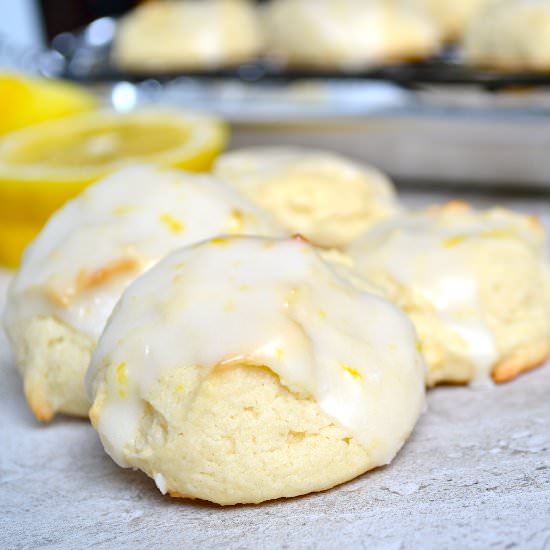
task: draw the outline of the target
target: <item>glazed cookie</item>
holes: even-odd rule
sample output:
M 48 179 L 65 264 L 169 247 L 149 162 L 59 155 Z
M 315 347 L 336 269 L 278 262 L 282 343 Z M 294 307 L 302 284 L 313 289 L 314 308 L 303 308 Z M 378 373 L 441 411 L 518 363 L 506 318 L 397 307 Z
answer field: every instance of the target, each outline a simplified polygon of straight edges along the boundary
M 463 35 L 470 22 L 488 5 L 499 0 L 403 0 L 414 5 L 423 10 L 434 19 L 437 23 L 445 40 L 450 41 L 460 39 Z
M 526 217 L 501 209 L 476 211 L 463 203 L 454 202 L 418 213 L 408 214 L 380 224 L 351 246 L 349 252 L 359 273 L 378 285 L 410 316 L 417 328 L 429 368 L 427 383 L 486 383 L 491 376 L 497 382 L 508 381 L 524 371 L 542 364 L 550 354 L 550 269 L 546 255 L 544 230 L 535 218 Z
M 227 66 L 237 65 L 257 56 L 262 48 L 262 34 L 260 21 L 254 5 L 246 0 L 172 0 L 167 1 L 143 3 L 119 22 L 113 48 L 112 57 L 114 64 L 124 69 L 139 72 L 173 71 L 184 70 L 205 70 Z
M 231 184 L 254 203 L 269 211 L 289 232 L 301 234 L 320 247 L 345 247 L 374 223 L 397 212 L 398 206 L 393 185 L 385 175 L 370 166 L 363 165 L 329 152 L 295 148 L 270 147 L 245 149 L 227 153 L 218 158 L 214 168 L 214 173 Z
M 550 71 L 550 2 L 546 0 L 503 0 L 491 6 L 480 14 L 471 24 L 464 38 L 464 55 L 467 63 L 477 66 L 508 71 L 537 71 L 546 72 Z
M 296 67 L 351 70 L 360 70 L 373 65 L 389 62 L 422 59 L 433 55 L 440 48 L 440 35 L 434 22 L 420 11 L 401 2 L 385 0 L 272 0 L 266 8 L 265 17 L 267 32 L 267 48 L 270 54 L 286 64 Z
M 298 238 L 282 240 L 247 237 L 218 238 L 175 252 L 130 286 L 123 296 L 99 342 L 87 376 L 87 388 L 93 405 L 89 414 L 109 455 L 121 466 L 141 469 L 154 480 L 161 491 L 175 497 L 198 498 L 222 504 L 252 503 L 324 490 L 353 478 L 374 467 L 389 463 L 409 436 L 424 406 L 424 366 L 413 326 L 399 309 L 384 299 L 361 291 L 331 268 L 306 241 Z
M 126 168 L 91 187 L 56 213 L 25 253 L 21 267 L 9 290 L 5 320 L 7 331 L 14 348 L 18 366 L 24 380 L 24 388 L 28 403 L 38 419 L 48 422 L 56 412 L 86 416 L 89 406 L 84 394 L 83 380 L 91 353 L 106 321 L 124 288 L 136 277 L 174 249 L 221 233 L 279 235 L 284 234 L 270 220 L 232 190 L 211 177 L 145 167 Z

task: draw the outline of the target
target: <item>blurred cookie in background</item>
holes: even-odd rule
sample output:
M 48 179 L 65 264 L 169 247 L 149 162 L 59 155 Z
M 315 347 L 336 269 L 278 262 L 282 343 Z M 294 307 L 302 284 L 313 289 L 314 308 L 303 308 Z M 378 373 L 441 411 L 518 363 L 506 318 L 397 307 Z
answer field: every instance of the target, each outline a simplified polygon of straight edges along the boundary
M 238 65 L 255 57 L 262 51 L 262 35 L 259 19 L 254 4 L 246 0 L 170 0 L 149 2 L 141 5 L 120 20 L 113 47 L 112 60 L 115 66 L 125 70 L 137 72 L 175 72 L 179 70 L 205 70 Z
M 470 25 L 464 39 L 464 56 L 468 64 L 490 69 L 521 72 L 550 72 L 550 0 L 503 0 L 492 5 L 478 15 Z
M 352 71 L 387 62 L 418 60 L 431 56 L 440 49 L 440 33 L 434 22 L 414 7 L 396 1 L 380 0 L 273 0 L 265 7 L 265 22 L 267 30 L 267 49 L 269 54 L 284 64 L 294 67 Z

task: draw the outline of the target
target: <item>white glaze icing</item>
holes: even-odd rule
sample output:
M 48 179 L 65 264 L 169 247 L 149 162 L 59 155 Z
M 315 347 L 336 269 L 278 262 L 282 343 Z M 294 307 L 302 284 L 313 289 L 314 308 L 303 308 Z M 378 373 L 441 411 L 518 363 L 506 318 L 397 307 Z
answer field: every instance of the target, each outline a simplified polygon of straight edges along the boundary
M 294 178 L 304 178 L 331 179 L 339 182 L 358 181 L 362 187 L 368 188 L 373 200 L 394 211 L 398 209 L 395 192 L 389 178 L 375 168 L 368 165 L 362 164 L 328 151 L 295 147 L 255 147 L 228 152 L 218 157 L 213 171 L 243 192 L 250 190 L 261 192 L 263 187 L 273 181 Z
M 159 490 L 163 495 L 167 493 L 167 487 L 166 482 L 164 476 L 160 473 L 156 473 L 153 477 L 155 484 Z
M 412 429 L 423 407 L 425 366 L 418 350 L 416 334 L 412 325 L 397 308 L 382 298 L 360 291 L 324 262 L 312 246 L 298 239 L 278 240 L 236 237 L 209 241 L 175 252 L 131 285 L 123 295 L 98 344 L 87 377 L 88 397 L 93 401 L 101 387 L 100 416 L 96 426 L 107 452 L 122 466 L 128 466 L 124 453 L 135 441 L 147 393 L 153 384 L 175 368 L 199 369 L 196 383 L 184 390 L 192 394 L 215 366 L 234 364 L 266 366 L 279 375 L 282 383 L 292 390 L 313 396 L 327 415 L 346 428 L 371 451 L 376 464 L 389 463 Z
M 435 311 L 440 321 L 461 338 L 466 345 L 468 357 L 476 369 L 472 384 L 483 385 L 490 383 L 491 370 L 498 357 L 498 352 L 493 334 L 488 325 L 480 299 L 480 280 L 469 260 L 469 245 L 481 239 L 520 239 L 537 250 L 541 245 L 525 226 L 526 222 L 495 209 L 485 214 L 469 211 L 440 216 L 424 213 L 403 215 L 379 224 L 350 247 L 349 252 L 361 274 L 378 282 L 381 273 L 385 273 L 399 285 L 427 301 Z
M 18 323 L 39 316 L 52 316 L 94 339 L 98 337 L 121 293 L 133 279 L 174 249 L 223 233 L 277 235 L 284 234 L 268 217 L 219 181 L 209 176 L 143 166 L 124 169 L 89 188 L 55 214 L 25 253 L 21 267 L 10 288 L 6 316 L 6 323 Z

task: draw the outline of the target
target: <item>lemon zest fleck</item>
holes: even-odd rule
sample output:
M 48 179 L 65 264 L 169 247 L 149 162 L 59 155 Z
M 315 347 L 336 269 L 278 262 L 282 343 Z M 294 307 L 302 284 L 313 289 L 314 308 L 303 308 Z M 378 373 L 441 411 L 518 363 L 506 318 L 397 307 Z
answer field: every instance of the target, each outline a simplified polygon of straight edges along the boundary
M 319 310 L 319 317 L 323 319 L 326 319 L 327 315 L 325 311 L 323 310 Z
M 283 350 L 279 347 L 278 346 L 275 350 L 275 356 L 280 359 L 282 358 L 284 354 Z
M 179 273 L 172 277 L 172 283 L 176 285 L 180 283 L 180 281 L 184 278 L 183 274 Z
M 230 233 L 241 233 L 244 223 L 244 215 L 241 210 L 236 209 L 232 209 L 230 216 L 230 222 L 231 222 L 229 230 Z
M 182 384 L 177 384 L 175 388 L 176 390 L 176 391 L 180 392 L 184 391 L 184 385 Z
M 159 217 L 160 221 L 166 225 L 171 232 L 178 234 L 182 232 L 184 228 L 183 223 L 167 213 L 162 213 Z
M 496 228 L 494 229 L 485 231 L 479 234 L 482 238 L 487 238 L 508 239 L 517 237 L 517 232 L 512 228 Z
M 229 239 L 222 237 L 218 237 L 210 240 L 211 243 L 215 245 L 222 246 L 227 246 L 229 243 Z
M 446 248 L 451 248 L 461 244 L 469 238 L 469 235 L 456 235 L 451 237 L 447 238 L 443 241 L 443 246 Z
M 133 206 L 129 205 L 122 205 L 113 209 L 112 213 L 116 216 L 121 216 L 131 212 L 137 209 Z
M 127 381 L 127 376 L 126 363 L 122 362 L 117 366 L 116 373 L 117 380 L 120 385 L 124 385 Z
M 341 365 L 344 371 L 348 372 L 352 377 L 357 379 L 361 379 L 362 377 L 358 370 L 345 363 L 342 363 Z
M 484 231 L 481 232 L 477 235 L 481 238 L 508 239 L 517 237 L 517 233 L 514 228 L 508 228 L 497 228 Z M 443 246 L 447 248 L 451 248 L 458 245 L 462 243 L 468 239 L 473 237 L 475 235 L 456 235 L 443 240 Z

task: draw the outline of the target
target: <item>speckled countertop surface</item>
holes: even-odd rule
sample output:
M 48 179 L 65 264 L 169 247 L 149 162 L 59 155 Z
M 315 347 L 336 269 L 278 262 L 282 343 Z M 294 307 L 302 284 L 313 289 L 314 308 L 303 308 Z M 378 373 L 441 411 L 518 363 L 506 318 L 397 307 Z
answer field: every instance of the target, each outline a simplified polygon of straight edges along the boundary
M 49 426 L 39 426 L 26 407 L 6 343 L 0 333 L 0 549 L 39 548 L 64 549 L 89 548 L 367 548 L 371 549 L 518 548 L 550 549 L 550 365 L 525 375 L 511 384 L 484 390 L 444 387 L 430 391 L 428 408 L 411 439 L 392 465 L 370 473 L 336 489 L 324 493 L 261 505 L 226 508 L 163 498 L 152 482 L 139 473 L 119 469 L 104 453 L 93 429 L 85 422 L 61 417 Z M 495 202 L 539 215 L 550 231 L 550 196 L 522 197 L 507 195 L 464 195 L 482 206 Z M 447 197 L 423 191 L 405 191 L 403 197 L 408 204 L 419 205 Z M 8 277 L 0 275 L 0 296 Z

